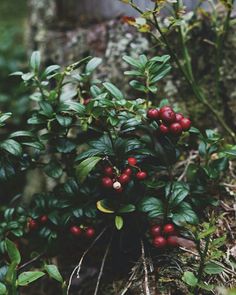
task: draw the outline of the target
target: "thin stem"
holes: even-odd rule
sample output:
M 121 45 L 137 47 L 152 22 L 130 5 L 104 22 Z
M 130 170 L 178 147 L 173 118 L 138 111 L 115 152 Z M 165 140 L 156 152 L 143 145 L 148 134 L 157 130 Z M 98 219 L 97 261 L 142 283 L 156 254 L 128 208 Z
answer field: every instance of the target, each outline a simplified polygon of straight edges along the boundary
M 227 124 L 220 113 L 213 107 L 207 99 L 201 88 L 200 88 L 192 74 L 192 66 L 190 60 L 190 55 L 189 55 L 185 40 L 183 39 L 183 31 L 180 29 L 181 37 L 184 47 L 184 52 L 183 50 L 185 61 L 185 66 L 183 67 L 180 62 L 177 56 L 173 50 L 168 40 L 163 32 L 160 27 L 154 10 L 153 15 L 153 20 L 149 19 L 148 22 L 156 28 L 160 35 L 162 40 L 166 46 L 169 53 L 171 55 L 180 71 L 185 78 L 189 86 L 192 90 L 199 102 L 203 103 L 211 112 L 215 117 L 219 123 L 232 139 L 233 142 L 236 142 L 236 135 Z M 136 5 L 132 2 L 129 4 L 137 11 L 141 14 L 144 12 Z M 159 43 L 159 39 L 152 32 L 148 33 Z
M 199 253 L 200 257 L 200 263 L 197 274 L 198 283 L 201 283 L 204 269 L 205 262 L 207 255 L 207 254 L 209 247 L 210 240 L 210 236 L 209 235 L 206 239 L 206 242 L 205 247 L 203 251 L 201 250 L 200 241 L 197 242 L 197 249 Z M 198 289 L 199 289 L 198 284 L 194 289 L 194 295 L 198 295 L 199 294 Z

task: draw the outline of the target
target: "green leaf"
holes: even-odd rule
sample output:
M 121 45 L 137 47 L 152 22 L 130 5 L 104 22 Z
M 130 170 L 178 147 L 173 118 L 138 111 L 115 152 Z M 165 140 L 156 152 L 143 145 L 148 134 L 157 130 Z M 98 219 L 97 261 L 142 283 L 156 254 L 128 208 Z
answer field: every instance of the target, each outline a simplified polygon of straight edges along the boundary
M 53 109 L 51 105 L 52 104 L 47 103 L 49 102 L 42 101 L 38 103 L 40 104 L 39 105 L 41 109 L 40 113 L 41 113 L 46 116 L 46 117 L 51 118 L 53 114 Z
M 15 244 L 16 243 L 14 243 L 8 239 L 5 240 L 7 252 L 9 257 L 11 261 L 12 262 L 17 264 L 18 265 L 21 261 L 21 257 L 20 253 L 17 248 Z
M 34 134 L 32 132 L 28 131 L 17 131 L 13 133 L 11 134 L 10 134 L 9 138 L 20 137 L 34 137 Z
M 116 216 L 115 219 L 115 225 L 118 230 L 122 229 L 123 225 L 123 218 L 120 216 Z
M 127 63 L 138 69 L 142 68 L 142 67 L 141 63 L 137 60 L 129 56 L 123 56 L 123 60 Z
M 44 276 L 45 274 L 44 272 L 38 271 L 26 271 L 28 272 L 24 272 L 19 275 L 17 282 L 19 286 L 26 286 L 31 283 Z
M 31 68 L 36 72 L 38 72 L 40 65 L 40 52 L 38 51 L 34 51 L 31 56 L 30 63 Z
M 0 144 L 0 149 L 2 149 L 15 156 L 20 157 L 22 154 L 22 148 L 20 144 L 16 141 L 12 139 L 8 139 L 4 141 Z
M 7 294 L 7 290 L 5 285 L 4 284 L 0 282 L 0 295 L 6 295 Z
M 183 202 L 179 204 L 179 206 L 174 209 L 174 213 L 173 214 L 172 219 L 175 224 L 180 225 L 184 223 L 197 224 L 199 220 L 195 212 L 193 211 L 191 206 L 187 202 Z
M 51 65 L 47 67 L 43 74 L 43 75 L 47 76 L 52 73 L 58 70 L 59 68 L 60 70 L 60 66 L 58 65 Z
M 182 278 L 183 281 L 190 286 L 195 287 L 197 285 L 198 281 L 197 277 L 195 276 L 193 272 L 187 271 L 185 271 Z
M 66 116 L 64 116 L 57 114 L 56 117 L 57 120 L 60 125 L 64 127 L 69 127 L 72 123 L 72 117 Z
M 94 71 L 102 62 L 102 59 L 100 58 L 95 57 L 91 59 L 87 64 L 85 70 L 86 73 L 90 73 Z
M 135 205 L 131 204 L 128 204 L 123 206 L 117 211 L 120 213 L 129 213 L 135 211 L 136 207 L 135 209 Z
M 104 82 L 106 83 L 103 83 L 103 85 L 106 89 L 113 97 L 118 99 L 119 100 L 125 99 L 124 98 L 124 97 L 122 93 L 116 86 L 111 83 L 108 82 Z
M 44 168 L 44 171 L 48 176 L 53 178 L 56 179 L 62 176 L 63 170 L 59 162 L 55 160 L 50 161 Z
M 76 168 L 76 173 L 77 177 L 80 181 L 82 184 L 87 177 L 90 172 L 102 158 L 100 157 L 93 157 L 86 159 L 79 164 Z
M 169 200 L 171 206 L 174 207 L 181 203 L 187 196 L 189 193 L 189 185 L 183 182 L 174 182 L 171 184 L 170 182 L 166 187 L 166 197 L 170 197 Z
M 209 262 L 205 264 L 204 271 L 207 274 L 218 274 L 224 271 L 224 268 L 222 266 L 215 264 L 217 263 L 211 262 Z
M 140 82 L 135 80 L 131 80 L 129 84 L 136 90 L 146 93 L 148 89 Z
M 148 216 L 151 218 L 157 217 L 158 216 L 163 215 L 163 205 L 162 201 L 154 197 L 146 197 L 141 201 L 139 205 L 139 209 L 140 211 L 148 213 Z
M 1 114 L 0 112 L 0 126 L 4 126 L 5 125 L 5 121 L 9 119 L 12 115 L 12 113 L 5 113 Z
M 59 271 L 57 266 L 55 265 L 45 265 L 45 269 L 49 276 L 54 279 L 58 281 L 59 282 L 63 283 L 63 279 Z

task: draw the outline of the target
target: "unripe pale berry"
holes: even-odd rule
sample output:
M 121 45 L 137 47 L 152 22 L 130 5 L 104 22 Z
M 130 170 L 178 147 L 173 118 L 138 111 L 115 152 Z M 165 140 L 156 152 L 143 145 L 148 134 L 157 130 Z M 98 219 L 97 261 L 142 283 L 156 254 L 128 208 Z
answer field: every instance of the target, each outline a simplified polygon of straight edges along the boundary
M 115 190 L 119 190 L 121 187 L 121 183 L 117 181 L 113 183 L 113 187 Z

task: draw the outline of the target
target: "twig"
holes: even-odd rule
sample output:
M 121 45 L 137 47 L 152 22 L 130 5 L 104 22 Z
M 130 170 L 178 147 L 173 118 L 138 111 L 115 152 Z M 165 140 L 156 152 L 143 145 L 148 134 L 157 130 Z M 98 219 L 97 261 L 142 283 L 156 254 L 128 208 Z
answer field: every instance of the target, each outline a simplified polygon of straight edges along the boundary
M 73 277 L 75 273 L 77 274 L 77 278 L 78 280 L 80 276 L 80 272 L 84 257 L 86 256 L 88 252 L 89 252 L 99 239 L 104 233 L 106 231 L 107 227 L 105 227 L 97 237 L 93 241 L 83 254 L 77 266 L 75 267 L 70 276 L 66 294 L 69 295 L 69 293 Z
M 125 295 L 127 291 L 128 291 L 131 286 L 133 282 L 133 280 L 135 277 L 141 266 L 141 261 L 138 261 L 136 265 L 133 272 L 130 276 L 126 285 L 120 294 L 121 295 Z
M 145 258 L 145 250 L 143 240 L 141 240 L 142 257 L 142 261 L 144 269 L 144 287 L 145 295 L 151 295 L 149 287 L 148 278 L 148 271 Z
M 36 261 L 40 258 L 46 253 L 44 252 L 42 253 L 30 260 L 20 266 L 19 266 L 18 270 L 20 270 L 24 268 L 32 263 Z
M 109 242 L 106 248 L 106 250 L 102 260 L 102 262 L 100 270 L 97 281 L 95 290 L 94 295 L 97 295 L 98 294 L 99 286 L 101 279 L 105 263 L 107 257 L 111 244 L 113 236 L 113 234 L 112 234 Z

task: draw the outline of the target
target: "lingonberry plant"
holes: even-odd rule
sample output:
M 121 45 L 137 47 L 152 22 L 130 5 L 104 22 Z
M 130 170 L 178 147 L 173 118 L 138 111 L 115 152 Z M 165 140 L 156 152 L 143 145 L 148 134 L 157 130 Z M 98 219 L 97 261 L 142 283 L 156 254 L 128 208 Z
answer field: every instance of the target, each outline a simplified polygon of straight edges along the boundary
M 4 181 L 23 173 L 26 174 L 38 168 L 50 182 L 50 189 L 46 188 L 33 195 L 30 205 L 26 206 L 22 199 L 21 206 L 15 206 L 21 198 L 13 199 L 12 208 L 7 208 L 3 214 L 0 229 L 2 254 L 7 250 L 7 238 L 21 244 L 22 240 L 31 250 L 57 254 L 62 246 L 93 241 L 92 246 L 107 231 L 120 231 L 124 228 L 143 241 L 158 253 L 178 247 L 182 236 L 189 224 L 194 226 L 205 217 L 205 209 L 217 204 L 217 194 L 213 193 L 222 189 L 221 180 L 228 168 L 229 160 L 235 159 L 236 151 L 234 146 L 226 144 L 216 131 L 208 130 L 201 132 L 191 124 L 191 115 L 182 114 L 181 110 L 169 103 L 167 99 L 160 99 L 158 105 L 153 105 L 152 100 L 157 98 L 157 83 L 167 75 L 171 68 L 168 55 L 149 58 L 142 54 L 137 60 L 128 56 L 123 57 L 131 69 L 124 74 L 136 78 L 129 83 L 140 95 L 135 99 L 128 99 L 113 83 L 92 78 L 93 71 L 101 64 L 101 59 L 88 57 L 61 70 L 57 64 L 42 69 L 39 52 L 34 52 L 31 58 L 29 73 L 17 72 L 27 86 L 34 90 L 30 98 L 34 101 L 28 121 L 28 130 L 20 130 L 11 134 L 0 133 L 0 180 Z M 0 114 L 0 123 L 2 129 L 10 118 L 10 113 Z M 71 281 L 70 277 L 67 291 L 69 295 Z M 77 277 L 81 266 L 81 262 L 77 269 Z M 199 236 L 195 236 L 195 240 L 199 242 Z M 200 252 L 200 243 L 196 242 Z M 109 248 L 104 255 L 106 259 Z M 199 152 L 195 149 L 199 144 Z M 9 262 L 7 268 L 11 269 Z M 198 281 L 202 280 L 201 274 Z

